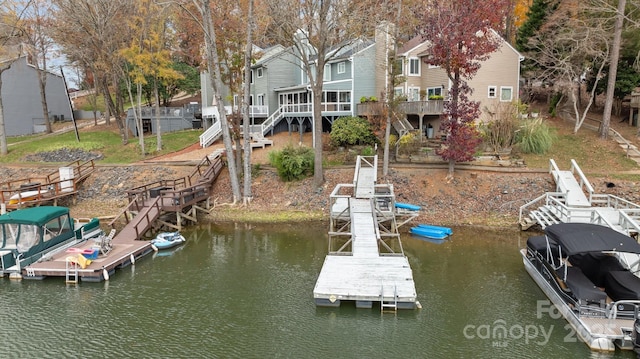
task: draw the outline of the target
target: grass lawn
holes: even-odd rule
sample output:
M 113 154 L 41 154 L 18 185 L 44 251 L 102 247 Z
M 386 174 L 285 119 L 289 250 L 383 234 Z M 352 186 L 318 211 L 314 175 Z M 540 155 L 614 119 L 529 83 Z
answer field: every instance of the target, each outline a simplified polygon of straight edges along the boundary
M 0 156 L 0 163 L 10 163 L 23 162 L 24 156 L 35 153 L 55 151 L 62 148 L 75 149 L 80 149 L 85 151 L 101 153 L 104 157 L 99 163 L 114 164 L 125 164 L 140 161 L 144 159 L 177 151 L 198 142 L 202 130 L 187 130 L 162 134 L 162 151 L 156 151 L 157 140 L 155 135 L 149 135 L 144 139 L 146 155 L 142 155 L 137 137 L 130 137 L 128 143 L 124 146 L 116 125 L 107 126 L 101 125 L 79 130 L 79 141 L 77 140 L 75 131 L 71 131 L 59 134 L 24 136 L 8 139 L 9 151 L 8 156 Z

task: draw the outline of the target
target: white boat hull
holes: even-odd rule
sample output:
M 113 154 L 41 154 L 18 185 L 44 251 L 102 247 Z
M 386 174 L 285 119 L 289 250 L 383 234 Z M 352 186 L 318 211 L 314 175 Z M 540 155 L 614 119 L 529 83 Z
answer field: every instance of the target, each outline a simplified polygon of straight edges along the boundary
M 605 319 L 607 324 L 598 326 L 604 332 L 597 332 L 593 331 L 591 326 L 587 325 L 583 319 L 578 316 L 543 277 L 526 255 L 526 249 L 522 249 L 521 252 L 525 269 L 551 302 L 567 321 L 575 332 L 576 336 L 586 344 L 591 350 L 598 351 L 615 351 L 616 345 L 622 349 L 629 350 L 633 349 L 632 339 L 630 335 L 624 333 L 622 328 L 633 330 L 633 320 L 623 319 Z

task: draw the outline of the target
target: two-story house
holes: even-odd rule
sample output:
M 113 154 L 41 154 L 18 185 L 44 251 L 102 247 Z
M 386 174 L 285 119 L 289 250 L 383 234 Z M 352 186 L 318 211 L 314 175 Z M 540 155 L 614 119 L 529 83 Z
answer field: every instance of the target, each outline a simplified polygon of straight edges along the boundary
M 264 134 L 286 130 L 304 132 L 312 130 L 313 98 L 309 80 L 296 47 L 285 48 L 279 45 L 257 53 L 261 55 L 252 66 L 250 105 L 251 131 Z M 372 39 L 359 39 L 349 44 L 332 50 L 327 56 L 324 72 L 322 103 L 323 131 L 329 131 L 334 120 L 341 117 L 355 115 L 356 107 L 360 97 L 376 95 L 376 74 L 379 61 L 376 57 L 376 42 Z M 201 76 L 202 82 L 203 120 L 206 127 L 213 125 L 207 132 L 217 131 L 215 118 L 218 109 L 212 102 L 213 95 L 205 74 Z M 227 112 L 241 104 L 236 95 L 232 100 Z M 306 36 L 300 32 L 297 36 L 297 41 L 305 41 Z M 204 147 L 210 142 L 201 138 L 201 143 Z
M 430 55 L 429 51 L 430 43 L 418 36 L 405 43 L 398 51 L 397 56 L 402 66 L 402 73 L 406 80 L 395 88 L 396 95 L 406 97 L 406 102 L 401 107 L 412 127 L 416 129 L 423 129 L 429 138 L 438 133 L 442 108 L 442 99 L 446 99 L 452 84 L 444 70 L 425 61 Z M 469 99 L 480 102 L 482 113 L 479 121 L 489 121 L 489 112 L 495 112 L 495 107 L 502 103 L 510 103 L 518 100 L 520 72 L 520 66 L 523 56 L 505 40 L 500 37 L 500 46 L 487 60 L 483 61 L 477 73 L 468 83 L 473 92 Z M 492 32 L 492 36 L 500 36 L 496 32 Z

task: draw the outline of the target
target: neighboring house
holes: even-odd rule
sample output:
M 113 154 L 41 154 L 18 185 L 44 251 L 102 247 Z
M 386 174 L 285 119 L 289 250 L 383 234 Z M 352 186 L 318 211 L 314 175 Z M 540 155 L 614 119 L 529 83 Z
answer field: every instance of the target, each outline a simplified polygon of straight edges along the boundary
M 2 87 L 1 91 L 5 129 L 5 134 L 9 136 L 28 135 L 47 131 L 42 108 L 37 69 L 27 62 L 27 57 L 23 56 L 11 61 L 8 69 L 2 72 Z M 72 110 L 64 79 L 61 75 L 47 72 L 46 89 L 46 95 L 50 122 L 72 120 Z
M 407 104 L 403 104 L 407 118 L 413 127 L 423 129 L 434 128 L 430 137 L 438 133 L 443 104 L 441 100 L 433 100 L 434 96 L 447 99 L 451 84 L 445 71 L 437 66 L 432 65 L 424 61 L 429 55 L 429 41 L 424 41 L 418 36 L 407 42 L 398 52 L 402 65 L 403 74 L 407 80 L 395 88 L 396 94 L 407 98 Z M 481 67 L 476 74 L 467 84 L 474 90 L 469 100 L 479 101 L 482 114 L 479 121 L 490 121 L 490 113 L 495 113 L 500 104 L 518 101 L 520 73 L 520 64 L 523 59 L 522 55 L 506 41 L 500 37 L 501 45 L 489 58 L 481 63 Z M 491 32 L 495 36 L 500 36 L 495 32 Z

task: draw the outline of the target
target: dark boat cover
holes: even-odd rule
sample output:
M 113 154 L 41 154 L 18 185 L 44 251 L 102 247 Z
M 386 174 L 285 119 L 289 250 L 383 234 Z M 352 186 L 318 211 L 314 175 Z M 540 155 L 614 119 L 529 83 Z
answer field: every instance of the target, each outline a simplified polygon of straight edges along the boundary
M 573 255 L 568 258 L 569 262 L 574 266 L 579 267 L 588 278 L 598 287 L 605 287 L 606 273 L 613 271 L 624 271 L 625 269 L 618 259 L 614 256 L 599 252 L 589 252 Z
M 589 252 L 616 251 L 640 254 L 640 245 L 632 238 L 614 230 L 608 227 L 595 224 L 583 223 L 560 223 L 545 227 L 545 233 L 556 241 L 561 248 L 563 253 L 570 256 L 575 254 Z
M 527 242 L 527 246 L 530 251 L 534 251 L 539 253 L 548 259 L 549 250 L 551 255 L 554 259 L 559 257 L 558 244 L 552 239 L 544 235 L 540 236 L 533 236 L 528 238 Z
M 640 278 L 628 271 L 612 271 L 606 274 L 605 288 L 606 292 L 614 301 L 623 300 L 636 300 L 640 299 Z
M 594 285 L 578 267 L 567 267 L 567 274 L 565 282 L 578 300 L 594 303 L 600 303 L 606 301 L 607 294 Z

